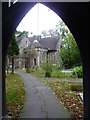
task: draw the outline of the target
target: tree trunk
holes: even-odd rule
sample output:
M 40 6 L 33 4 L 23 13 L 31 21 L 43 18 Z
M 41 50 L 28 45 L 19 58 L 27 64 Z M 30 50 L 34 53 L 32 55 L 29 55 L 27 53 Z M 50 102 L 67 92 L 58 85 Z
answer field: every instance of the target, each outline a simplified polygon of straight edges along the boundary
M 12 56 L 12 74 L 14 74 L 14 56 Z
M 26 59 L 26 73 L 30 72 L 29 71 L 28 63 L 28 59 Z
M 30 73 L 30 59 L 27 58 L 26 61 L 26 73 Z

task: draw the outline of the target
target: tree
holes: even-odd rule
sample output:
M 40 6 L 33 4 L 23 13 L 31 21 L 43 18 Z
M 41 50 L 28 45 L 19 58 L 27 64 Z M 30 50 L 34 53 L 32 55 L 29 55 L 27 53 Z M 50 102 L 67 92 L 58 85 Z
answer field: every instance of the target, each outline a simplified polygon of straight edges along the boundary
M 14 72 L 14 60 L 15 56 L 19 54 L 19 47 L 16 40 L 15 33 L 11 38 L 10 44 L 8 50 L 8 55 L 12 57 L 12 75 Z
M 60 56 L 62 60 L 63 64 L 64 65 L 66 66 L 64 67 L 70 68 L 74 66 L 81 65 L 81 60 L 79 50 L 76 42 L 75 41 L 75 40 L 72 34 L 69 30 L 68 28 L 63 21 L 59 21 L 59 23 L 56 27 L 56 34 L 60 35 L 62 40 L 62 47 L 60 52 Z
M 76 66 L 81 65 L 81 59 L 79 50 L 75 40 L 72 34 L 70 32 L 68 35 L 67 33 L 67 37 L 63 40 L 65 41 L 62 41 L 62 43 L 61 54 L 60 54 L 63 61 L 63 65 L 65 65 L 65 67 L 70 68 Z
M 18 31 L 16 29 L 15 36 L 19 37 L 23 38 L 21 37 L 28 36 L 29 32 L 27 31 L 22 31 L 24 32 Z
M 41 33 L 43 37 L 49 36 L 48 35 L 46 29 L 45 31 L 44 29 Z
M 30 50 L 28 47 L 24 49 L 22 55 L 22 56 L 25 60 L 26 66 L 26 72 L 29 73 L 30 71 L 30 62 L 36 55 L 36 50 L 34 48 L 30 48 Z
M 7 54 L 5 64 L 5 70 L 6 68 L 5 74 L 6 76 L 6 70 L 8 75 L 9 63 L 8 61 L 9 59 Z
M 59 34 L 62 38 L 63 41 L 66 37 L 67 35 L 67 34 L 71 33 L 70 32 L 68 28 L 64 22 L 63 21 L 59 21 L 58 25 L 57 23 L 55 30 L 56 29 L 55 31 L 58 36 Z
M 48 35 L 51 36 L 51 37 L 56 35 L 55 30 L 56 29 L 49 29 L 48 31 Z

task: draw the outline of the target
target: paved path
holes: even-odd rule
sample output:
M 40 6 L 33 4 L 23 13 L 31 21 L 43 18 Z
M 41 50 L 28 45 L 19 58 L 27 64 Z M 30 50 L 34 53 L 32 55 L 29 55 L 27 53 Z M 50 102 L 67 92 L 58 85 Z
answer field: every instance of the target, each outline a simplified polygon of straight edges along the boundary
M 20 72 L 17 72 L 22 78 L 26 88 L 26 95 L 25 100 L 24 107 L 21 114 L 20 113 L 20 118 L 71 118 L 71 115 L 70 114 L 59 101 L 59 100 L 53 93 L 51 89 L 44 85 L 38 80 L 37 79 L 37 78 L 32 76 L 29 74 L 24 73 Z

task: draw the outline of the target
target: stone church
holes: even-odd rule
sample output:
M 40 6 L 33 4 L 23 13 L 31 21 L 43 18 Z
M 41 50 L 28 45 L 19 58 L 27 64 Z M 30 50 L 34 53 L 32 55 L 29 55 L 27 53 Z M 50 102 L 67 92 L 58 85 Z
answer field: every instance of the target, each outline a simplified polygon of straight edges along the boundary
M 44 62 L 47 58 L 49 62 L 51 60 L 54 66 L 55 64 L 60 62 L 60 54 L 61 40 L 60 36 L 56 36 L 48 37 L 41 38 L 41 36 L 34 36 L 29 38 L 25 36 L 22 38 L 18 38 L 16 39 L 18 43 L 20 50 L 20 56 L 23 52 L 23 50 L 25 50 L 27 48 L 32 49 L 30 48 L 34 48 L 36 52 L 36 56 L 30 61 L 31 67 L 40 67 L 43 62 Z M 17 65 L 14 65 L 18 68 L 25 68 L 25 60 L 19 59 L 20 60 L 16 60 L 15 63 Z

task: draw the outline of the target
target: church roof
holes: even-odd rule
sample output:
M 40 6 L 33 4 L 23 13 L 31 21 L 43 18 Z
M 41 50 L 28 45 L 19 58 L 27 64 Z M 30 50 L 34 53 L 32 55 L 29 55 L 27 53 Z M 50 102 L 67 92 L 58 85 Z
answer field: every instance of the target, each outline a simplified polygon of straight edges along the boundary
M 30 44 L 29 48 L 33 47 L 36 48 L 43 48 L 43 46 L 36 40 L 34 40 L 32 44 L 31 42 L 31 46 Z
M 60 38 L 60 36 L 53 36 L 55 37 L 51 37 L 41 38 L 39 41 L 40 43 L 43 47 L 48 49 L 49 50 L 56 50 L 56 46 Z
M 35 36 L 34 34 L 34 36 L 29 38 L 30 43 L 32 44 L 34 40 L 40 41 L 38 40 L 42 37 L 38 35 L 39 36 Z
M 47 49 L 50 50 L 56 50 L 56 46 L 60 38 L 60 36 L 56 36 L 50 37 L 41 38 L 38 36 L 34 37 L 29 38 L 30 43 L 32 44 L 33 43 L 35 39 L 40 43 L 40 47 L 41 45 L 42 47 Z M 38 47 L 38 44 L 36 44 L 35 47 L 37 47 Z M 36 45 L 37 45 L 37 46 L 36 46 Z
M 39 48 L 44 48 L 50 50 L 56 50 L 56 46 L 60 38 L 60 36 L 55 36 L 49 37 L 41 38 L 41 36 L 37 35 L 39 36 L 35 36 L 28 38 L 28 39 L 30 43 L 29 47 L 34 46 L 32 47 Z M 17 38 L 17 41 L 19 45 L 20 43 L 23 38 Z

